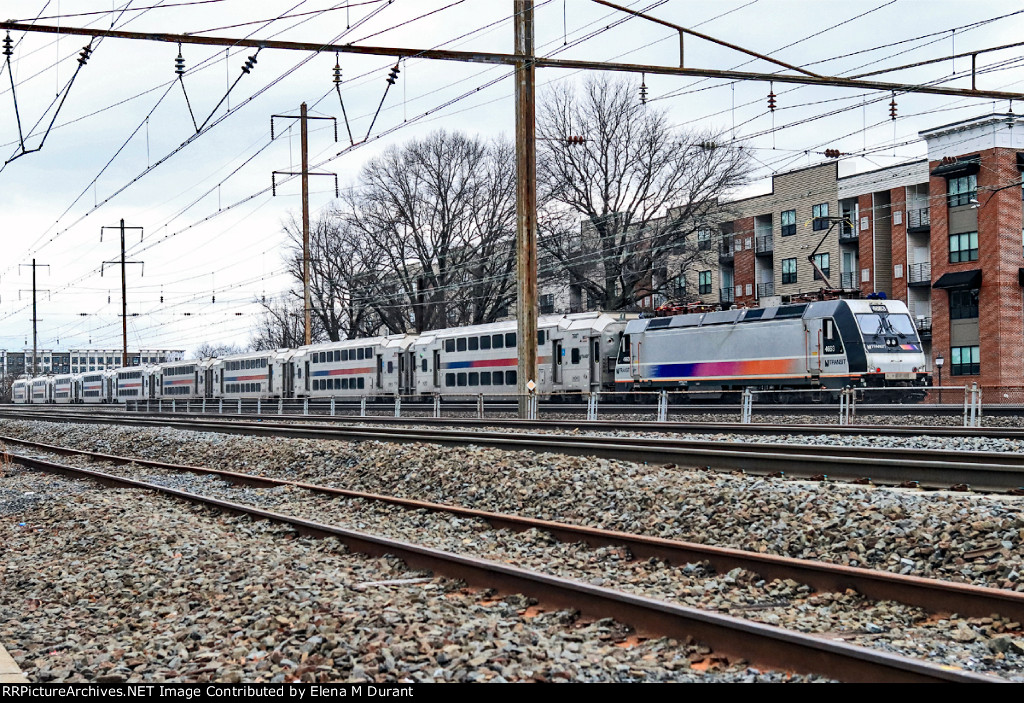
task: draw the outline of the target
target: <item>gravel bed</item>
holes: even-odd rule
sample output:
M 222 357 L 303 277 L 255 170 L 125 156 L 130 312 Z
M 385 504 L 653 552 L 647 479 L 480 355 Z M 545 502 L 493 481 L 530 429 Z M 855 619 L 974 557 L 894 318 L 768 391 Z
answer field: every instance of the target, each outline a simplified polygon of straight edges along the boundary
M 789 580 L 766 581 L 755 574 L 738 568 L 719 575 L 706 563 L 672 565 L 659 560 L 632 561 L 628 551 L 617 547 L 592 548 L 587 545 L 561 543 L 543 531 L 516 532 L 492 529 L 486 522 L 367 501 L 327 497 L 288 487 L 266 489 L 232 485 L 212 476 L 199 476 L 144 467 L 103 465 L 98 470 L 323 522 L 458 553 L 508 563 L 541 572 L 699 608 L 712 610 L 798 631 L 840 638 L 850 643 L 1024 682 L 1024 640 L 1019 623 L 995 616 L 987 618 L 931 618 L 922 609 L 897 603 L 868 601 L 854 592 L 813 594 L 808 586 Z
M 349 554 L 334 540 L 309 540 L 283 528 L 135 491 L 113 490 L 7 467 L 0 478 L 7 492 L 0 500 L 6 557 L 0 567 L 0 638 L 31 680 L 38 682 L 189 681 L 253 682 L 312 681 L 416 682 L 421 681 L 755 681 L 818 680 L 723 663 L 705 648 L 668 639 L 640 640 L 613 621 L 581 622 L 571 611 L 541 612 L 520 595 L 501 598 L 463 588 L 460 583 L 408 571 L 399 560 Z M 8 496 L 20 492 L 44 497 L 20 508 L 16 517 L 6 512 Z
M 895 489 L 836 483 L 817 483 L 675 468 L 603 459 L 472 447 L 448 448 L 430 444 L 334 441 L 247 437 L 156 428 L 128 428 L 0 420 L 0 433 L 95 451 L 267 475 L 289 479 L 598 527 L 923 576 L 1024 591 L 1024 498 Z

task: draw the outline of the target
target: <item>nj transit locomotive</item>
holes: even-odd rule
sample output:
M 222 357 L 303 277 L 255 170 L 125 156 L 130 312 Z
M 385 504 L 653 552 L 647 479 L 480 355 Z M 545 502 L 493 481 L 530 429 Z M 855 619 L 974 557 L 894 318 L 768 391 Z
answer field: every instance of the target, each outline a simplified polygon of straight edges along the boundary
M 601 312 L 539 317 L 537 393 L 559 397 L 649 389 L 728 391 L 751 387 L 762 389 L 802 389 L 929 385 L 921 344 L 904 303 L 896 301 L 838 300 L 769 308 L 734 310 L 645 319 Z M 511 320 L 484 325 L 428 331 L 418 335 L 393 335 L 187 361 L 80 374 L 69 379 L 45 377 L 15 381 L 13 397 L 15 403 L 105 403 L 152 399 L 184 400 L 209 399 L 347 398 L 404 396 L 414 398 L 510 395 L 518 388 L 516 322 Z

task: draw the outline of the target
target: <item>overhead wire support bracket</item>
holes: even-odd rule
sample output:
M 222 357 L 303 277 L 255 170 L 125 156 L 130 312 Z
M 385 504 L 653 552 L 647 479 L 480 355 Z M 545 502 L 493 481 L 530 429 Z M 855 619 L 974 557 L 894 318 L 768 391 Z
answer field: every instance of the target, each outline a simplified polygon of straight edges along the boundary
M 340 85 L 342 81 L 341 76 L 341 72 L 340 61 L 336 52 L 336 64 L 333 70 L 333 81 L 340 105 L 351 146 L 355 146 L 355 142 L 352 133 L 351 127 L 347 115 L 340 89 Z M 337 126 L 335 122 L 335 141 L 337 141 Z
M 340 197 L 339 179 L 337 173 L 329 172 L 314 172 L 310 171 L 305 174 L 309 176 L 333 176 L 335 184 L 335 198 Z M 289 176 L 302 176 L 304 172 L 278 171 L 272 171 L 272 195 L 276 196 L 276 175 Z
M 178 55 L 175 60 L 175 73 L 181 86 L 194 127 L 197 133 L 201 130 L 197 123 L 186 88 L 183 81 L 183 77 L 185 72 L 185 60 L 182 54 L 181 45 L 179 42 L 178 49 Z
M 362 141 L 364 142 L 369 139 L 373 127 L 382 108 L 387 95 L 390 89 L 397 81 L 400 70 L 398 61 L 390 71 L 386 80 L 387 84 L 383 95 L 368 129 L 366 135 Z
M 40 151 L 44 145 L 79 73 L 88 61 L 93 51 L 92 46 L 92 40 L 82 49 L 77 60 L 78 65 L 64 88 L 57 94 L 58 102 L 50 121 L 37 146 L 31 149 L 26 148 L 19 112 L 10 58 L 13 51 L 9 52 L 9 34 L 4 41 L 4 52 L 11 83 L 11 91 L 14 102 L 19 134 L 19 151 L 3 163 L 1 170 L 12 162 L 25 155 Z M 41 116 L 36 126 L 43 120 Z M 44 117 L 49 109 L 43 112 Z
M 258 49 L 255 53 L 249 56 L 243 64 L 239 75 L 228 89 L 203 123 L 196 130 L 197 134 L 202 131 L 213 117 L 221 106 L 228 98 L 243 76 L 249 74 L 257 62 L 258 55 L 262 49 Z

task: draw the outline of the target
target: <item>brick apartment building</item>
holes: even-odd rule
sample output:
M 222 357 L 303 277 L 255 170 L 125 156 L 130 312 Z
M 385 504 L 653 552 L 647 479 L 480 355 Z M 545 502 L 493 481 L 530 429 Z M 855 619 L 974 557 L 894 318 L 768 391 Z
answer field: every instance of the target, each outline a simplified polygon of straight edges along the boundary
M 828 287 L 865 296 L 876 292 L 906 302 L 917 324 L 931 365 L 941 354 L 945 384 L 977 383 L 986 388 L 1024 385 L 1024 237 L 1022 173 L 1024 169 L 1024 119 L 1012 114 L 993 114 L 921 131 L 927 146 L 928 158 L 840 178 L 835 161 L 773 175 L 770 193 L 721 203 L 717 228 L 698 232 L 697 246 L 709 249 L 703 263 L 684 271 L 677 287 L 687 298 L 725 305 L 769 305 Z M 555 279 L 541 281 L 541 292 L 550 312 L 572 312 L 579 299 L 566 293 Z M 646 302 L 651 308 L 665 302 L 666 296 L 650 296 Z M 827 284 L 809 260 L 812 255 Z

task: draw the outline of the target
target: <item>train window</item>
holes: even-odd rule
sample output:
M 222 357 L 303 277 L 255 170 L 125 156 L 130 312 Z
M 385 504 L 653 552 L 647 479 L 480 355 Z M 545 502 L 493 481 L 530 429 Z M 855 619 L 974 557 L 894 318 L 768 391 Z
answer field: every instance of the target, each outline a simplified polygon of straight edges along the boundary
M 468 377 L 469 386 L 475 386 L 479 385 L 479 372 L 469 372 Z
M 505 371 L 505 385 L 517 385 L 517 373 L 515 370 Z
M 365 386 L 365 380 L 363 377 L 359 377 L 361 378 L 358 378 L 358 388 L 362 390 Z
M 491 386 L 491 372 L 480 372 L 480 384 L 483 386 Z
M 479 348 L 479 337 L 469 337 L 468 340 L 468 347 L 469 351 L 477 351 Z
M 480 350 L 491 350 L 491 337 L 488 335 L 484 335 L 480 337 Z
M 517 344 L 516 333 L 512 332 L 504 334 L 504 342 L 506 348 L 516 348 Z
M 503 385 L 503 371 L 494 371 L 492 374 L 492 384 L 496 386 Z
M 455 386 L 455 373 L 447 373 L 445 376 L 445 386 Z
M 446 339 L 445 342 L 445 352 L 455 352 L 455 343 L 454 339 Z
M 823 320 L 823 335 L 823 352 L 826 354 L 839 354 L 843 353 L 843 346 L 837 326 L 832 318 L 827 318 Z
M 348 389 L 349 385 L 349 380 L 347 379 L 342 379 L 341 382 L 341 389 L 346 390 Z
M 504 347 L 503 340 L 503 334 L 496 334 L 492 336 L 492 347 L 495 349 L 499 349 Z
M 394 372 L 394 365 L 393 361 L 388 361 L 387 366 L 387 373 L 389 373 L 390 374 Z
M 537 333 L 538 345 L 539 346 L 544 344 L 545 342 L 545 331 L 541 330 L 540 329 Z
M 467 341 L 465 337 L 461 337 L 456 340 L 456 351 L 462 352 L 467 350 Z
M 581 356 L 579 348 L 575 347 L 571 349 L 571 364 L 579 364 L 580 362 Z
M 341 356 L 341 361 L 348 361 L 348 350 L 343 350 L 340 352 Z
M 467 386 L 467 374 L 463 372 L 457 374 L 457 386 L 462 387 Z
M 369 347 L 364 349 L 364 353 L 365 359 L 369 359 L 368 360 L 373 358 L 373 351 L 372 347 Z
M 428 362 L 426 358 L 423 358 L 421 362 L 421 369 L 424 373 L 428 371 Z

